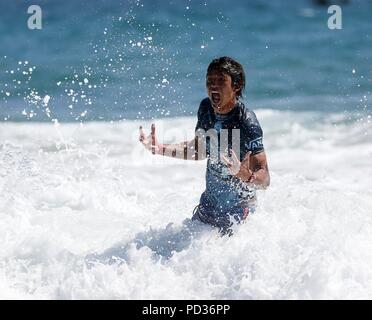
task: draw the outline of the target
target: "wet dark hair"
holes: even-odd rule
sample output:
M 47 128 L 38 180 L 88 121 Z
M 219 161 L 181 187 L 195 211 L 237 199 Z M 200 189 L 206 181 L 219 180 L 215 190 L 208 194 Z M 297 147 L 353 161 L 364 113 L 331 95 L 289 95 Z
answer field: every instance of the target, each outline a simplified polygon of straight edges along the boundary
M 217 71 L 222 73 L 231 77 L 232 81 L 232 84 L 234 88 L 240 87 L 240 89 L 237 93 L 237 98 L 240 99 L 244 96 L 242 94 L 245 88 L 245 75 L 243 67 L 240 63 L 233 59 L 225 56 L 226 57 L 215 58 L 209 65 L 207 71 L 207 76 L 213 72 Z

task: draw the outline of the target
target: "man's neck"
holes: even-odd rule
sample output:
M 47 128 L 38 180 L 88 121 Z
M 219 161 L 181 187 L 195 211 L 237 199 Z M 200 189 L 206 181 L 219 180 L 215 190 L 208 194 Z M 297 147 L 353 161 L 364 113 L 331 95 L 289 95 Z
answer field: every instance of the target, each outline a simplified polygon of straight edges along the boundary
M 221 108 L 213 108 L 215 113 L 218 114 L 226 114 L 230 112 L 236 105 L 236 99 L 233 99 L 235 100 Z

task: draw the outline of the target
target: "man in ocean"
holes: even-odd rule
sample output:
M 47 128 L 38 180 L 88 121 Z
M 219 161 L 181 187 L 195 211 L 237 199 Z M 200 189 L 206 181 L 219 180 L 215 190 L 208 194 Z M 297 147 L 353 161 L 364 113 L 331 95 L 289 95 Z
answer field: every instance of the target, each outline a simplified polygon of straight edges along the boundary
M 235 223 L 241 223 L 256 209 L 256 188 L 268 188 L 270 181 L 270 176 L 266 156 L 263 145 L 263 132 L 254 112 L 245 107 L 242 101 L 242 93 L 245 87 L 245 75 L 242 65 L 230 57 L 223 57 L 212 60 L 208 68 L 206 78 L 206 85 L 208 97 L 201 101 L 198 112 L 198 119 L 195 130 L 195 139 L 177 144 L 158 144 L 156 137 L 154 123 L 151 128 L 151 133 L 146 137 L 142 127 L 140 127 L 140 140 L 144 146 L 154 154 L 179 158 L 186 160 L 199 160 L 208 159 L 206 174 L 206 189 L 202 194 L 198 205 L 194 210 L 192 218 L 219 228 L 222 234 L 231 234 L 231 226 Z

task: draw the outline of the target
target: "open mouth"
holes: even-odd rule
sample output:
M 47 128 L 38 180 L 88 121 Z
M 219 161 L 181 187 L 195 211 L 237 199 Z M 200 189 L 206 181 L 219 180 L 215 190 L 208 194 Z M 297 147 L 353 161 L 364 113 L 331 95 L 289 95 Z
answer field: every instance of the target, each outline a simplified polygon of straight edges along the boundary
M 220 93 L 218 92 L 211 92 L 211 96 L 212 102 L 214 105 L 219 105 L 221 101 Z

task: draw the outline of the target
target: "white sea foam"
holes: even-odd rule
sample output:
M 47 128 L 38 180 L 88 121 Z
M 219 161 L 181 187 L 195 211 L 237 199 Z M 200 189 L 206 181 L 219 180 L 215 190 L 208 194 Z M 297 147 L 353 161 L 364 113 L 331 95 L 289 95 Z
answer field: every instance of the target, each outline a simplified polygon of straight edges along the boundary
M 188 163 L 178 160 L 155 157 L 138 147 L 137 132 L 139 122 L 70 124 L 1 123 L 0 129 L 0 298 L 39 299 L 214 299 L 321 299 L 372 298 L 372 190 L 371 186 L 372 132 L 369 122 L 348 123 L 342 115 L 324 116 L 314 113 L 293 113 L 267 110 L 256 112 L 265 132 L 264 139 L 273 182 L 268 190 L 259 192 L 259 206 L 256 215 L 249 217 L 247 223 L 237 228 L 234 237 L 219 237 L 216 231 L 207 226 L 188 221 L 204 187 L 205 162 Z M 194 117 L 157 121 L 159 138 L 179 139 L 177 128 L 186 135 L 196 126 Z M 144 128 L 149 130 L 150 122 L 143 122 Z

